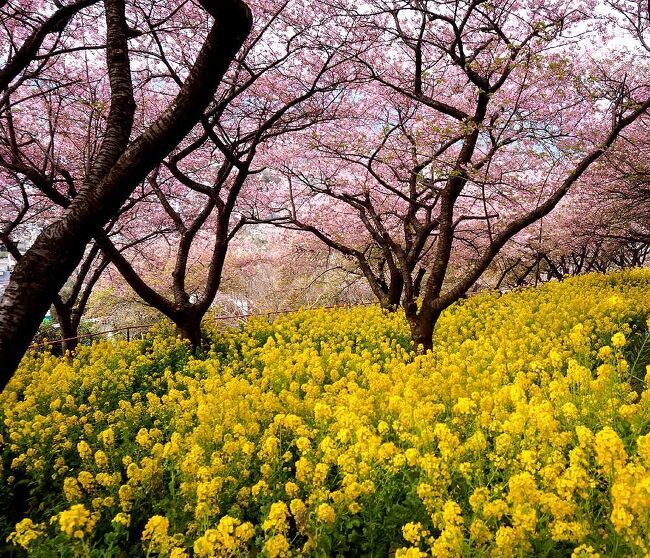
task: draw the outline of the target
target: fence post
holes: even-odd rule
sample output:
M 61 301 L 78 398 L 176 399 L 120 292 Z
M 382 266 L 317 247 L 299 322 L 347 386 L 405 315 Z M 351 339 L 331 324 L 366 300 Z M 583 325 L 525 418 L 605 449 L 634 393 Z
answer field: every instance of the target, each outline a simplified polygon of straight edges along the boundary
M 126 332 L 127 342 L 131 341 L 130 340 L 130 329 L 128 326 Z

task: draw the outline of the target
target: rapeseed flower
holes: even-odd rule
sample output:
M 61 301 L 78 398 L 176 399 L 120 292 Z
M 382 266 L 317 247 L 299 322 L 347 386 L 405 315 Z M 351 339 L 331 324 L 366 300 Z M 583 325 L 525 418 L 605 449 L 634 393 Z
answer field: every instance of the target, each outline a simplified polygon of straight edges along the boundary
M 643 556 L 650 553 L 650 436 L 647 432 L 650 398 L 645 353 L 634 352 L 648 342 L 650 272 L 632 269 L 621 273 L 590 275 L 507 294 L 482 293 L 448 309 L 437 324 L 434 352 L 415 356 L 403 314 L 374 308 L 302 311 L 273 320 L 253 319 L 243 329 L 209 332 L 215 343 L 206 356 L 195 357 L 184 342 L 160 332 L 136 342 L 103 342 L 80 348 L 70 361 L 45 354 L 29 354 L 0 399 L 1 495 L 9 502 L 30 486 L 30 514 L 2 535 L 35 555 L 79 555 L 107 544 L 137 556 L 315 556 L 361 552 L 409 557 L 544 555 L 558 545 L 574 558 L 592 556 Z

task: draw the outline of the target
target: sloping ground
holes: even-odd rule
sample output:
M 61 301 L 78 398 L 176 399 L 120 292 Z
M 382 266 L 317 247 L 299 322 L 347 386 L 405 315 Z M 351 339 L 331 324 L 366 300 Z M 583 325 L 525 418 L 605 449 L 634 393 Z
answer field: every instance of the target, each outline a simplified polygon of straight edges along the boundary
M 244 331 L 213 332 L 214 348 L 205 358 L 194 359 L 182 343 L 162 334 L 137 343 L 100 343 L 81 350 L 71 363 L 44 355 L 28 357 L 8 389 L 0 397 L 2 463 L 0 496 L 8 509 L 0 527 L 12 544 L 35 556 L 309 556 L 347 555 L 352 556 L 642 556 L 650 552 L 650 394 L 646 391 L 650 271 L 634 270 L 607 275 L 590 275 L 506 295 L 482 294 L 450 309 L 438 323 L 435 352 L 415 358 L 410 351 L 407 326 L 399 314 L 387 315 L 377 308 L 299 312 L 273 321 L 253 320 Z

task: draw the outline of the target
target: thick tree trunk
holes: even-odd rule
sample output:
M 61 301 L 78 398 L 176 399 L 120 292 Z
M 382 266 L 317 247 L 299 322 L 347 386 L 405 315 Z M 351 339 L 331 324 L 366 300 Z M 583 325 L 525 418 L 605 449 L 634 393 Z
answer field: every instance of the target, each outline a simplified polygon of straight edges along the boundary
M 404 288 L 404 282 L 403 278 L 399 275 L 393 275 L 391 278 L 389 291 L 388 294 L 388 309 L 391 311 L 396 311 L 399 307 L 403 292 Z
M 176 331 L 178 336 L 189 341 L 194 351 L 200 348 L 202 339 L 201 330 L 201 316 L 193 312 L 185 316 L 174 321 L 175 323 Z
M 15 370 L 50 306 L 68 277 L 74 270 L 83 255 L 85 245 L 81 240 L 72 247 L 68 241 L 71 234 L 66 226 L 58 227 L 51 226 L 42 233 L 32 247 L 17 263 L 0 305 L 0 390 L 4 387 Z
M 433 349 L 433 336 L 435 325 L 437 321 L 437 317 L 433 320 L 422 320 L 420 316 L 418 319 L 409 322 L 414 348 L 418 354 L 424 354 Z
M 405 307 L 407 321 L 410 329 L 414 348 L 417 354 L 424 354 L 433 349 L 433 337 L 435 326 L 442 312 L 424 307 L 418 313 L 416 303 L 413 302 Z
M 403 283 L 395 284 L 391 282 L 391 287 L 387 293 L 379 299 L 380 305 L 382 308 L 390 312 L 395 312 L 399 308 L 403 290 Z

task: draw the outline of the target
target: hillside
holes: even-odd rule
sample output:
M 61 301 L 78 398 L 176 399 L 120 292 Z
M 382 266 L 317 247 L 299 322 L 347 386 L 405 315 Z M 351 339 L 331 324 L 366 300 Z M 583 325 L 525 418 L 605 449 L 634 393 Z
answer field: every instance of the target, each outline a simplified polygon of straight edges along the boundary
M 71 362 L 44 354 L 29 354 L 0 399 L 0 500 L 9 504 L 0 520 L 0 535 L 31 556 L 269 556 L 474 556 L 643 556 L 650 553 L 650 401 L 646 380 L 649 360 L 650 271 L 633 270 L 605 275 L 589 275 L 503 295 L 484 293 L 449 308 L 436 327 L 434 352 L 413 356 L 408 328 L 402 314 L 388 314 L 376 307 L 298 312 L 269 321 L 255 318 L 241 331 L 211 331 L 212 349 L 193 358 L 187 344 L 160 331 L 139 342 L 102 342 L 80 349 Z

